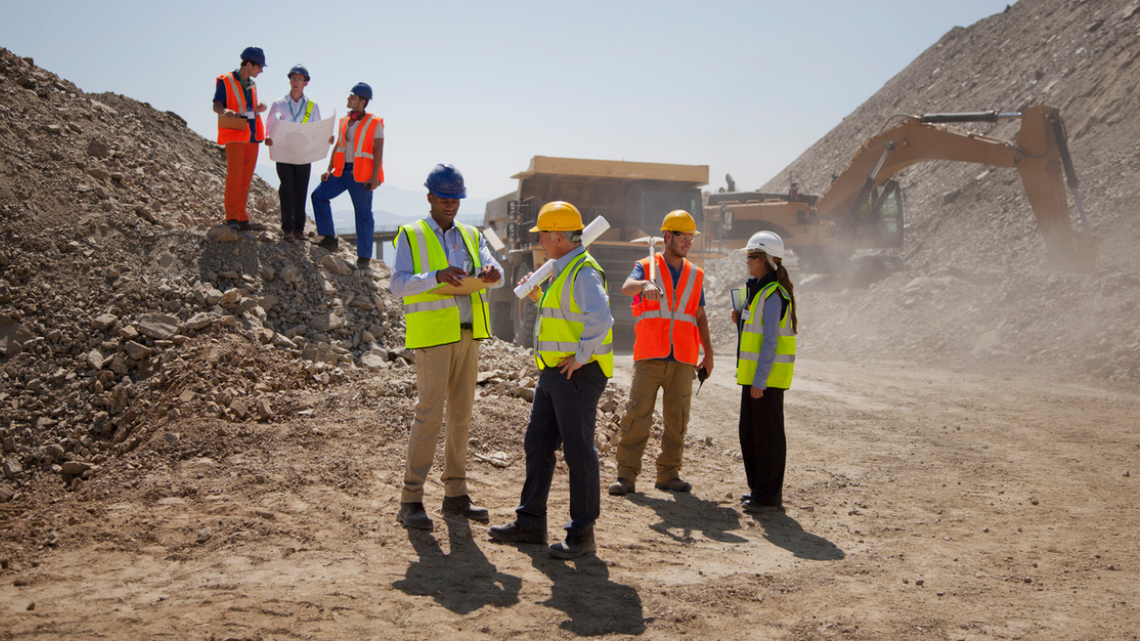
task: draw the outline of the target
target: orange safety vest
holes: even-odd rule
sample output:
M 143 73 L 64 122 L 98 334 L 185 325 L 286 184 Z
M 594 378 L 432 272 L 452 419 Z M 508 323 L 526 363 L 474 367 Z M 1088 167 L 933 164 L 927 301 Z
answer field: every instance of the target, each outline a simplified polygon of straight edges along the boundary
M 367 113 L 356 128 L 357 133 L 354 146 L 353 177 L 356 182 L 364 183 L 369 181 L 372 177 L 374 169 L 374 135 L 377 126 L 383 127 L 383 119 Z M 347 137 L 350 121 L 349 116 L 343 116 L 340 122 L 340 136 L 334 152 L 333 176 L 342 176 L 345 159 L 345 152 L 347 145 Z M 384 180 L 382 162 L 378 176 L 382 184 Z
M 260 115 L 256 113 L 258 103 L 256 86 L 251 87 L 252 105 L 246 105 L 245 96 L 240 81 L 235 72 L 230 72 L 217 77 L 225 84 L 227 97 L 225 108 L 243 115 L 250 111 L 254 111 L 256 120 L 255 133 L 255 140 L 259 142 L 263 140 L 265 136 L 263 123 Z M 222 128 L 219 124 L 218 131 L 218 144 L 223 145 L 233 142 L 250 142 L 248 130 Z
M 700 340 L 696 317 L 699 308 L 704 271 L 685 259 L 678 283 L 673 283 L 671 273 L 662 254 L 656 254 L 656 276 L 654 283 L 663 293 L 662 301 L 648 301 L 640 294 L 634 297 L 631 307 L 635 325 L 635 342 L 633 355 L 634 361 L 668 357 L 671 351 L 676 361 L 694 365 L 698 363 Z M 649 257 L 639 260 L 645 275 L 649 274 Z M 666 302 L 666 308 L 662 308 L 661 302 Z

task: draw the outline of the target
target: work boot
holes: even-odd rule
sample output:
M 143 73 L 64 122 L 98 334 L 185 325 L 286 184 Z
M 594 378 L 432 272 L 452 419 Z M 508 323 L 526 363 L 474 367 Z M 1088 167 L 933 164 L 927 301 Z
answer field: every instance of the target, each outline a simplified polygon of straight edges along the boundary
M 292 231 L 292 236 L 295 240 L 300 241 L 305 241 L 306 237 L 303 231 Z
M 690 492 L 692 488 L 691 484 L 682 480 L 678 477 L 675 477 L 666 481 L 659 481 L 655 484 L 655 488 L 662 491 L 685 492 Z
M 782 505 L 765 505 L 754 501 L 750 500 L 744 502 L 742 506 L 744 511 L 755 514 L 760 514 L 774 512 L 784 512 Z
M 238 231 L 240 227 L 239 221 L 235 219 L 227 219 L 226 224 L 231 230 Z
M 265 231 L 266 227 L 262 224 L 250 221 L 238 221 L 238 229 L 241 231 Z
M 339 246 L 339 239 L 335 236 L 325 236 L 316 244 L 320 247 L 332 252 L 336 251 Z
M 540 526 L 522 527 L 517 520 L 509 524 L 501 526 L 493 526 L 488 530 L 491 540 L 510 543 L 525 543 L 544 544 L 547 539 L 547 535 L 545 522 Z
M 370 266 L 371 259 L 366 257 L 358 257 L 357 264 L 358 268 L 365 269 L 369 268 Z
M 560 542 L 553 545 L 548 548 L 550 556 L 560 559 L 573 559 L 596 551 L 596 546 L 593 529 L 591 527 L 587 532 L 572 536 L 568 535 L 565 541 Z
M 407 528 L 411 528 L 423 530 L 433 530 L 433 524 L 426 512 L 422 502 L 409 502 L 402 503 L 397 514 L 397 521 Z
M 622 496 L 635 491 L 635 485 L 634 481 L 620 477 L 614 483 L 609 486 L 608 493 L 615 496 Z
M 454 497 L 445 497 L 443 501 L 442 512 L 445 516 L 459 516 L 484 523 L 488 523 L 490 519 L 488 508 L 474 506 L 468 494 Z
M 294 238 L 291 232 L 284 232 L 282 236 L 283 242 L 291 244 L 294 242 Z

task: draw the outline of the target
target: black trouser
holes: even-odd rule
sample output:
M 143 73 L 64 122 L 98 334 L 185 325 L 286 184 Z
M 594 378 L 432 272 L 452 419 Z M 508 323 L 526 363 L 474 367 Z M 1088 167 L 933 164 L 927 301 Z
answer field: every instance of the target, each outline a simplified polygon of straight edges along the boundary
M 561 445 L 569 472 L 570 516 L 572 521 L 566 526 L 568 538 L 586 534 L 591 530 L 600 513 L 600 492 L 599 461 L 594 441 L 597 405 L 608 379 L 595 361 L 575 371 L 569 379 L 554 366 L 543 369 L 536 387 L 530 420 L 524 439 L 526 459 L 526 476 L 521 497 L 521 505 L 516 510 L 518 522 L 525 527 L 540 527 L 546 523 L 547 500 L 556 464 L 556 451 Z
M 305 212 L 305 206 L 311 172 L 311 164 L 299 164 L 276 163 L 276 170 L 280 181 L 279 192 L 281 207 L 281 228 L 284 233 L 297 232 L 303 233 L 306 219 Z
M 739 434 L 744 465 L 752 502 L 762 505 L 774 507 L 782 505 L 782 488 L 786 462 L 787 447 L 784 426 L 783 396 L 785 390 L 768 387 L 760 399 L 751 398 L 751 386 L 742 386 L 742 395 L 739 425 Z

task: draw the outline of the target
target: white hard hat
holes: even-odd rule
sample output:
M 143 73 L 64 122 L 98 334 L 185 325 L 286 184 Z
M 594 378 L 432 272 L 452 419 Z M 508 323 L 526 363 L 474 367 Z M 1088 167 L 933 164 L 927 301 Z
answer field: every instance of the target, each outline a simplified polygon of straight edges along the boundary
M 740 250 L 747 253 L 760 251 L 772 257 L 782 259 L 785 257 L 785 251 L 784 244 L 780 236 L 773 232 L 769 231 L 759 231 L 752 235 L 749 239 L 745 247 Z

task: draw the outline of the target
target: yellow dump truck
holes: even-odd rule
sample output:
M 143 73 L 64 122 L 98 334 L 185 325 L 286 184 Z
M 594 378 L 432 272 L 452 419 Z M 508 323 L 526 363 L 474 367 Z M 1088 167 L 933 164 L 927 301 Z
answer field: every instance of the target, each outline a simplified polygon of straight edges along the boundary
M 581 211 L 585 225 L 601 215 L 611 228 L 589 247 L 605 272 L 614 320 L 615 341 L 619 347 L 632 344 L 632 317 L 628 298 L 619 292 L 636 261 L 648 255 L 648 246 L 629 242 L 644 236 L 660 236 L 661 221 L 668 212 L 678 209 L 688 211 L 701 225 L 702 199 L 700 188 L 708 183 L 708 166 L 562 158 L 534 156 L 527 170 L 512 176 L 518 183 L 518 189 L 487 203 L 483 227 L 493 230 L 506 246 L 500 254 L 508 286 L 491 291 L 491 321 L 493 334 L 527 347 L 531 345 L 536 308 L 529 300 L 518 301 L 511 289 L 526 274 L 546 260 L 536 234 L 530 233 L 540 208 L 546 203 L 560 200 L 572 203 Z M 690 259 L 701 265 L 705 254 L 690 253 Z

